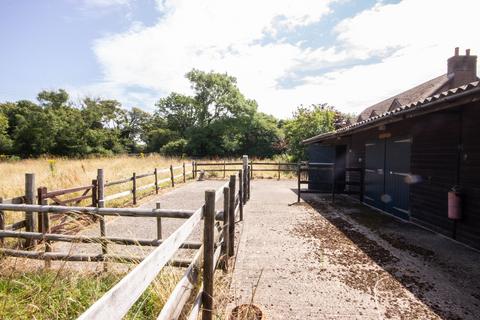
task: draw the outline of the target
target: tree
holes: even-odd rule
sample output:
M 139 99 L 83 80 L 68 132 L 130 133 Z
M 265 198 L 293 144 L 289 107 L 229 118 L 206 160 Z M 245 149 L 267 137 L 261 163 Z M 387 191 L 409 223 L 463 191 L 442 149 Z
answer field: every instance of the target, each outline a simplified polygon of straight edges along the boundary
M 313 136 L 334 130 L 334 120 L 337 112 L 331 107 L 326 104 L 321 104 L 319 105 L 312 105 L 308 107 L 300 106 L 294 113 L 292 119 L 285 121 L 284 126 L 285 136 L 288 147 L 288 153 L 292 156 L 294 161 L 305 160 L 305 148 L 301 141 Z
M 186 74 L 186 78 L 190 81 L 194 96 L 187 96 L 172 92 L 168 97 L 158 100 L 156 116 L 165 120 L 165 133 L 173 138 L 172 132 L 176 132 L 179 136 L 187 141 L 186 152 L 190 154 L 203 156 L 208 155 L 237 155 L 246 149 L 247 138 L 246 140 L 247 131 L 254 118 L 257 111 L 257 105 L 255 101 L 246 99 L 237 87 L 235 78 L 225 74 L 211 72 L 207 73 L 195 69 Z M 150 137 L 156 136 L 158 138 L 150 140 L 149 149 L 153 140 L 159 141 L 158 135 L 150 134 Z M 156 130 L 156 134 L 161 133 Z
M 12 141 L 9 136 L 8 134 L 8 130 L 9 126 L 8 123 L 8 119 L 4 114 L 0 113 L 0 154 L 7 154 L 11 152 L 12 145 Z

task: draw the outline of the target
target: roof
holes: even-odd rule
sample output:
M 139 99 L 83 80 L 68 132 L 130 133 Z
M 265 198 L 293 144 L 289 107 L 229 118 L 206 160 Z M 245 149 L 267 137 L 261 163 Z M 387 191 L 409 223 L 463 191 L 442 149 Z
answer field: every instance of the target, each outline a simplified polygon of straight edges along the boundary
M 415 102 L 426 98 L 433 95 L 443 88 L 449 81 L 447 74 L 445 74 L 428 81 L 408 90 L 380 102 L 369 107 L 362 111 L 357 120 L 359 122 L 367 119 L 373 116 L 379 115 L 384 113 L 399 106 Z
M 374 116 L 339 129 L 338 130 L 325 133 L 312 137 L 303 141 L 304 144 L 314 143 L 338 135 L 373 125 L 381 121 L 401 114 L 410 113 L 421 110 L 427 110 L 439 103 L 445 101 L 451 101 L 461 97 L 465 94 L 474 93 L 480 93 L 480 81 L 476 81 L 468 84 L 439 93 L 419 100 L 411 103 L 405 104 L 382 113 L 376 116 Z

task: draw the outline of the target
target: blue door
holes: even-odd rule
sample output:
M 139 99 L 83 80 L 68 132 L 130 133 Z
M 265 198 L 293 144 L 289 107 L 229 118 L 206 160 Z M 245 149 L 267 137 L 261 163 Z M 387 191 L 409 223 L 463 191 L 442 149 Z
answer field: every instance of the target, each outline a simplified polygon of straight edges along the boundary
M 409 209 L 409 188 L 410 166 L 411 139 L 389 139 L 386 143 L 385 181 L 385 211 L 404 219 L 409 219 L 410 214 Z
M 384 208 L 384 202 L 382 201 L 382 197 L 384 189 L 385 148 L 385 140 L 379 140 L 371 142 L 365 144 L 365 158 L 364 193 L 364 202 L 368 204 L 383 210 Z
M 409 219 L 410 214 L 409 209 L 409 187 L 411 139 L 394 138 L 394 139 L 377 140 L 366 144 L 365 151 L 364 202 L 377 208 L 404 219 Z

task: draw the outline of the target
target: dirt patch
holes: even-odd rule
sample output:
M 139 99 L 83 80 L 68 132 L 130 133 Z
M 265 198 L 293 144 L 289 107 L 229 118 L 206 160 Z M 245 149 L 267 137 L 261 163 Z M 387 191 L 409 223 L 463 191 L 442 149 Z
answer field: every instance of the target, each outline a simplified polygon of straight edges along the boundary
M 293 233 L 314 245 L 316 257 L 321 257 L 321 261 L 326 267 L 322 275 L 324 279 L 337 279 L 347 287 L 369 295 L 374 300 L 385 308 L 385 317 L 399 319 L 439 319 L 438 315 L 422 303 L 418 302 L 416 298 L 424 298 L 423 294 L 433 289 L 432 285 L 421 280 L 410 270 L 399 272 L 397 266 L 399 259 L 388 250 L 364 234 L 348 221 L 335 213 L 335 208 L 324 202 L 310 202 L 316 211 L 310 209 L 311 219 L 292 228 Z M 429 255 L 429 253 L 413 246 L 409 246 L 401 239 L 389 239 L 399 246 L 416 254 Z M 330 273 L 327 265 L 332 265 L 336 271 Z M 379 223 L 373 219 L 370 219 L 370 226 Z M 448 319 L 456 319 L 451 315 L 447 315 Z

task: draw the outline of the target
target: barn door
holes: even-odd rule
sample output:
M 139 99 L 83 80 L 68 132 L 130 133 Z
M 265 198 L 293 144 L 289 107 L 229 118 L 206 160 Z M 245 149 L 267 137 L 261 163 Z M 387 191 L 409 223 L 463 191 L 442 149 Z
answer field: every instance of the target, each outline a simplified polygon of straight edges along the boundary
M 365 158 L 364 193 L 364 201 L 368 204 L 383 210 L 384 206 L 382 199 L 384 188 L 384 178 L 385 156 L 385 140 L 380 140 L 364 144 L 366 153 Z
M 410 159 L 411 139 L 389 139 L 386 143 L 385 179 L 385 193 L 384 197 L 385 205 L 385 211 L 404 219 L 409 219 L 409 188 L 408 179 L 410 171 Z

